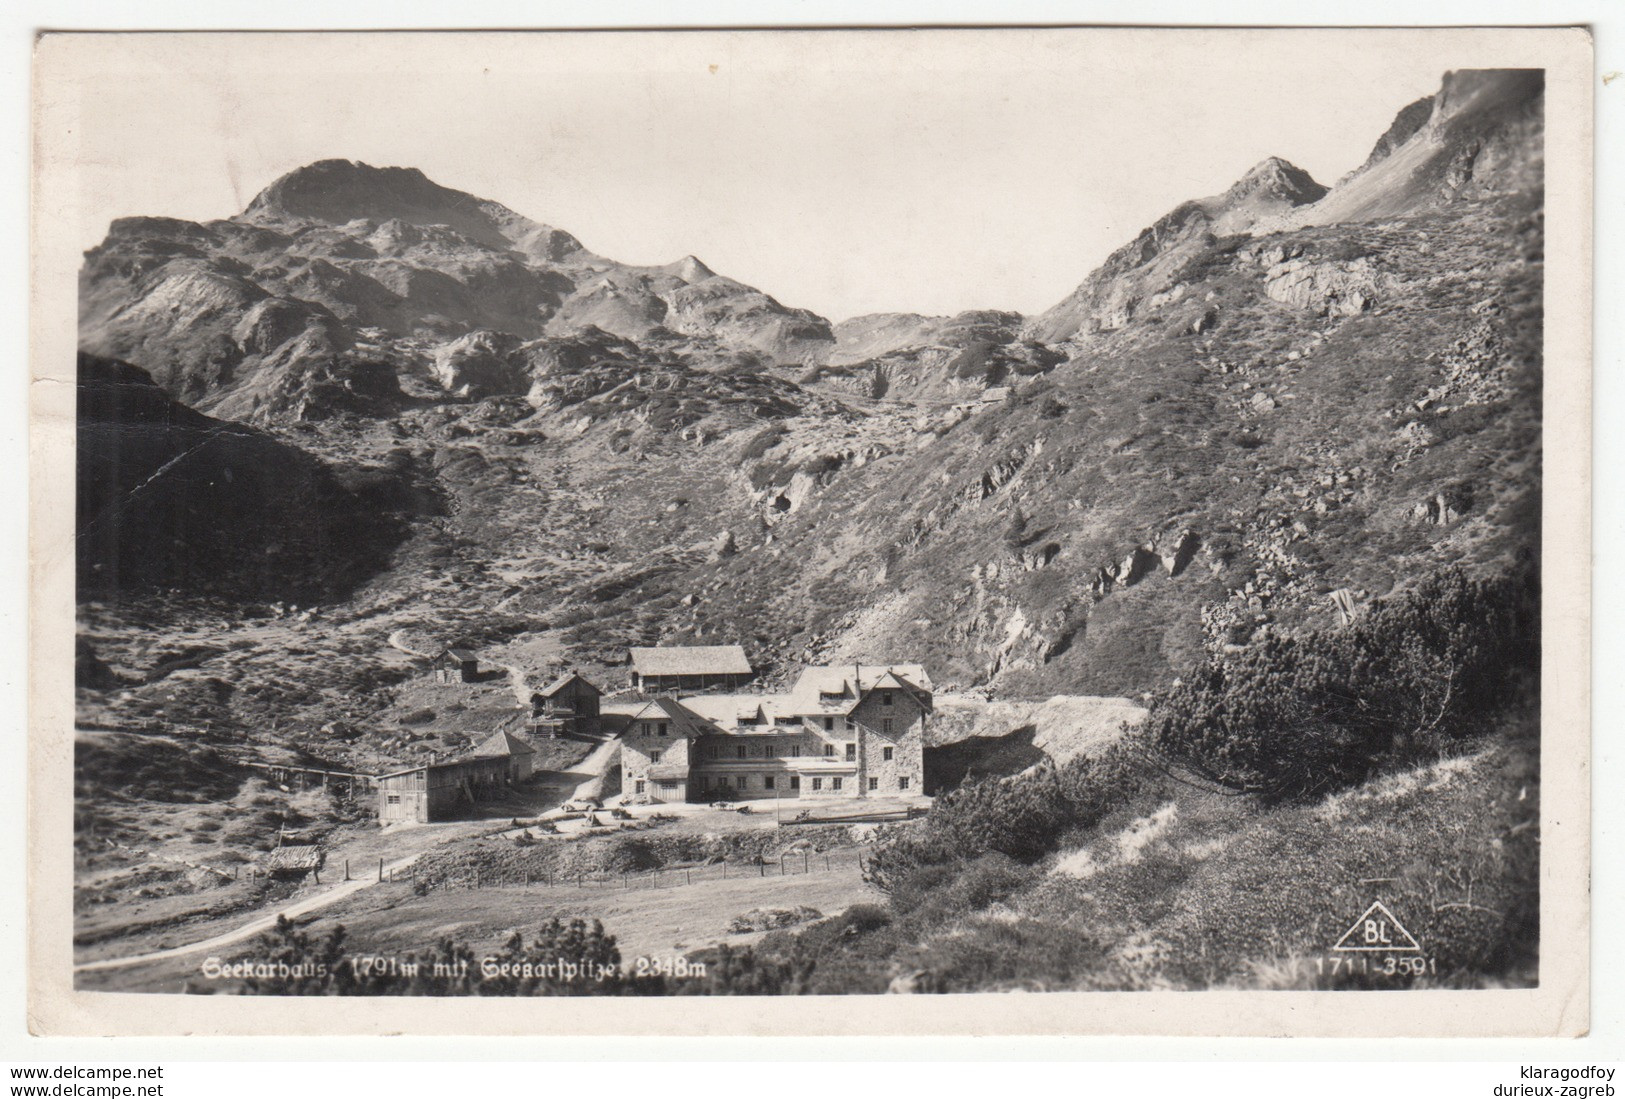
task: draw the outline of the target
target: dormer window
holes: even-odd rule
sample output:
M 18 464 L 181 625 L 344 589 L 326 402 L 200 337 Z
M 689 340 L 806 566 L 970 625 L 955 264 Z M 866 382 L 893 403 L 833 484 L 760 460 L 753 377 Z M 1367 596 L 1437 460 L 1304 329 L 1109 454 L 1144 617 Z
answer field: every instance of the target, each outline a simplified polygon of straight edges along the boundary
M 826 716 L 824 719 L 824 727 L 826 731 L 833 731 L 835 726 L 835 719 L 831 716 Z
M 883 706 L 891 706 L 893 703 L 892 691 L 883 691 L 882 693 L 881 702 Z

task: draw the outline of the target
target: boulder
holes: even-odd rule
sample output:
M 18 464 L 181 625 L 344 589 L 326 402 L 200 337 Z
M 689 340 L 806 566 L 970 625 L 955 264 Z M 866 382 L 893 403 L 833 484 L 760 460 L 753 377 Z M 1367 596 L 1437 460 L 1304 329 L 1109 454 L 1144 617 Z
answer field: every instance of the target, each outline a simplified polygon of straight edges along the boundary
M 711 546 L 711 561 L 718 561 L 734 555 L 738 552 L 735 536 L 731 530 L 725 530 L 717 535 Z

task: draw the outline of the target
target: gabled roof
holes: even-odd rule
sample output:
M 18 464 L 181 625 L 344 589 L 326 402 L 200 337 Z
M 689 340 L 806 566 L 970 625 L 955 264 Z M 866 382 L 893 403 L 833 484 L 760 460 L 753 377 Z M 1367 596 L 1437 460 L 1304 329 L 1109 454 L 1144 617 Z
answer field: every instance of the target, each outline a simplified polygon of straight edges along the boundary
M 573 681 L 579 681 L 596 693 L 601 695 L 603 690 L 578 673 L 573 671 L 566 674 L 538 692 L 543 697 L 552 697 L 561 691 Z
M 630 716 L 629 723 L 667 721 L 671 726 L 670 733 L 680 737 L 694 737 L 717 733 L 718 728 L 705 718 L 674 699 L 662 697 L 650 700 Z
M 715 646 L 682 646 L 630 647 L 630 657 L 634 670 L 641 675 L 669 676 L 682 675 L 750 675 L 754 672 L 742 647 L 738 645 Z
M 680 705 L 704 719 L 726 730 L 748 723 L 771 723 L 777 715 L 775 704 L 784 701 L 783 696 L 750 695 L 701 695 L 682 699 Z
M 804 669 L 789 694 L 797 714 L 845 713 L 860 701 L 860 694 L 882 685 L 925 695 L 928 699 L 932 688 L 930 677 L 922 665 L 912 664 L 814 666 Z
M 871 685 L 865 684 L 865 692 L 875 689 L 899 689 L 908 693 L 928 710 L 932 708 L 932 696 L 929 688 L 921 686 L 895 671 L 889 671 L 878 679 Z
M 477 652 L 470 649 L 458 647 L 449 647 L 441 651 L 440 656 L 449 655 L 460 661 L 473 661 L 477 660 Z
M 467 752 L 463 758 L 498 758 L 511 756 L 534 755 L 536 750 L 523 739 L 505 731 L 498 731 L 481 743 Z

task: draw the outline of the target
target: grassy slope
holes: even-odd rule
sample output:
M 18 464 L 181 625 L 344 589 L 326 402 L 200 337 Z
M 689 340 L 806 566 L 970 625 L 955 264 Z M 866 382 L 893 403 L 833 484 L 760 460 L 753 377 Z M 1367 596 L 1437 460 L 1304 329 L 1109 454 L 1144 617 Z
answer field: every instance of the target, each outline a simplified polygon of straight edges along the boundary
M 1088 841 L 1046 860 L 1036 881 L 1005 900 L 944 925 L 897 962 L 900 971 L 919 966 L 944 976 L 951 990 L 1039 987 L 1096 989 L 1530 986 L 1536 981 L 1538 933 L 1538 742 L 1532 719 L 1489 738 L 1465 755 L 1378 779 L 1315 804 L 1262 811 L 1245 801 L 1177 788 L 1172 797 L 1147 800 L 1104 821 Z M 1437 970 L 1420 978 L 1334 971 L 1333 945 L 1372 901 L 1382 901 L 1414 936 Z M 1064 964 L 1053 964 L 1034 948 L 1065 939 L 1077 943 Z

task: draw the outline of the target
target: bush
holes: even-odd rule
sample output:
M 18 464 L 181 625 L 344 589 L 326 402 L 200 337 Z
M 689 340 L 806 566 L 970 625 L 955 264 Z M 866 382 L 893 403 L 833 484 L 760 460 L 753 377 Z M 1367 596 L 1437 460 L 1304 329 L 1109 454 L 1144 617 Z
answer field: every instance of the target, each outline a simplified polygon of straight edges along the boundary
M 943 795 L 925 820 L 882 828 L 864 871 L 865 880 L 891 895 L 895 907 L 902 912 L 923 904 L 930 892 L 961 888 L 957 878 L 984 856 L 1002 856 L 1007 864 L 1032 863 L 1057 849 L 1066 834 L 1090 827 L 1142 794 L 1152 776 L 1138 741 L 1128 737 L 1098 758 L 1077 757 L 1059 768 L 1048 766 L 1013 777 L 972 782 Z M 997 863 L 983 862 L 984 871 Z
M 1083 975 L 1099 964 L 1102 952 L 1097 941 L 1073 928 L 1024 919 L 1015 921 L 976 920 L 960 934 L 937 939 L 912 960 L 924 972 L 915 982 L 922 990 L 936 992 L 983 991 L 1019 988 L 1036 991 L 1073 988 Z
M 1451 569 L 1387 604 L 1380 604 L 1348 627 L 1292 637 L 1275 635 L 1241 653 L 1210 658 L 1183 683 L 1155 697 L 1147 727 L 1150 740 L 1171 766 L 1223 788 L 1279 801 L 1315 796 L 1360 782 L 1383 766 L 1412 762 L 1435 755 L 1532 683 L 1538 670 L 1538 596 L 1532 576 L 1473 581 Z

